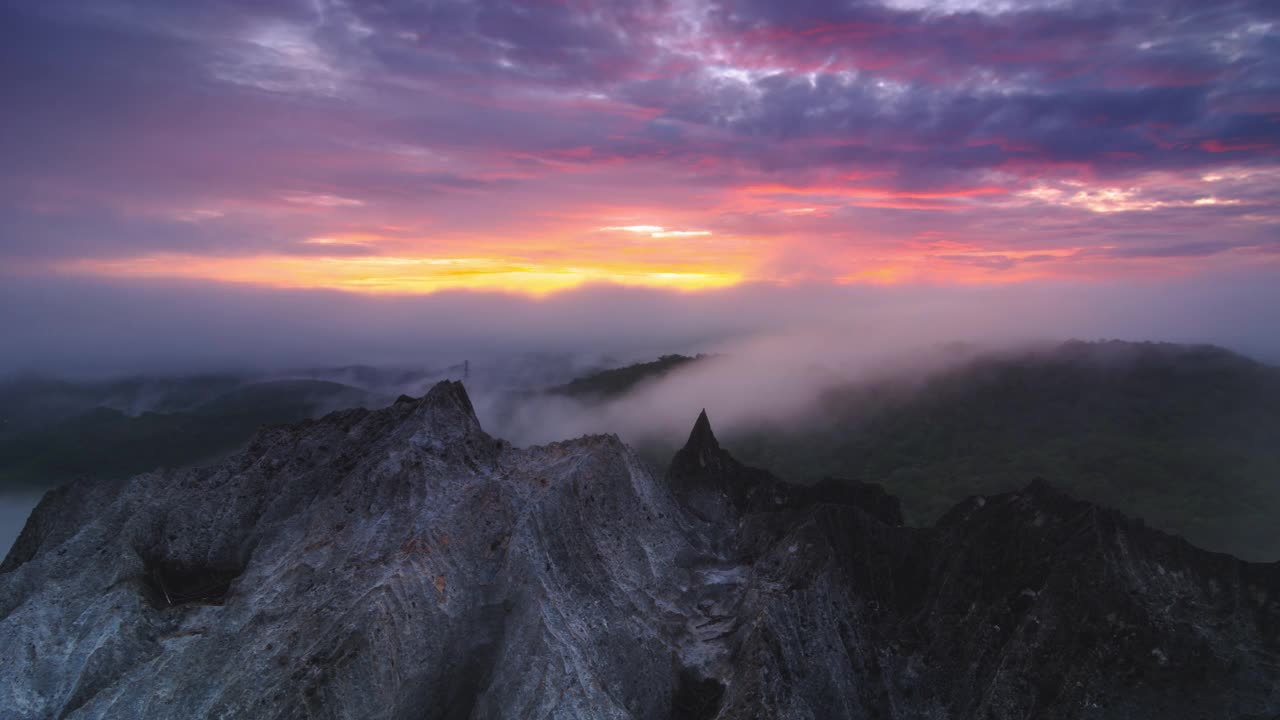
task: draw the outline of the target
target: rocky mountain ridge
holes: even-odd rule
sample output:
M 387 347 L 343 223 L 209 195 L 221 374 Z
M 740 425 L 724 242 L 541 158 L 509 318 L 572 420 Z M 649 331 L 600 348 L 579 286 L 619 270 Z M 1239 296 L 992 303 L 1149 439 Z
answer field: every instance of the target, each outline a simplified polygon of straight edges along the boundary
M 931 528 L 904 528 L 896 500 L 873 485 L 833 481 L 801 488 L 736 462 L 719 444 L 704 413 L 664 479 L 655 479 L 616 436 L 595 436 L 522 449 L 484 434 L 460 383 L 440 383 L 421 399 L 404 397 L 383 411 L 352 410 L 260 432 L 249 448 L 214 467 L 144 474 L 123 482 L 67 487 L 46 496 L 0 569 L 0 691 L 0 706 L 13 718 L 737 718 L 1271 718 L 1280 713 L 1280 567 L 1208 552 L 1036 482 L 1018 492 L 969 499 Z

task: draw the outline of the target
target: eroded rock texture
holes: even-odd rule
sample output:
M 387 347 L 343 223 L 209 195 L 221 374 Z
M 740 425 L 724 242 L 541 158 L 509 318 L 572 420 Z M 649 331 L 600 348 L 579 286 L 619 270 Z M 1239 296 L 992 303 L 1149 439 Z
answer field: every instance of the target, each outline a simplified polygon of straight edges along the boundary
M 1280 714 L 1280 568 L 1209 553 L 1036 483 L 1018 493 L 969 500 L 927 530 L 903 527 L 896 501 L 875 486 L 836 481 L 800 488 L 736 463 L 718 444 L 704 414 L 664 480 L 654 479 L 615 436 L 596 436 L 529 449 L 517 449 L 482 432 L 461 385 L 443 382 L 422 399 L 403 398 L 385 411 L 344 411 L 313 422 L 262 431 L 249 449 L 215 468 L 146 474 L 119 485 L 77 486 L 49 493 L 0 570 L 0 717 L 11 718 L 877 718 L 1272 718 Z

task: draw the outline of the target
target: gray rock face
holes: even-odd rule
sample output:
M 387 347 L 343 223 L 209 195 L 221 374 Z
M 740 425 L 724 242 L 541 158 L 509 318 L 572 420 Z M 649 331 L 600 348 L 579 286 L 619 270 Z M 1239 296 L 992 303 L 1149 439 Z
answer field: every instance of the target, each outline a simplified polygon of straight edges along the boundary
M 903 528 L 896 501 L 874 486 L 837 482 L 801 489 L 736 463 L 717 443 L 704 415 L 663 482 L 654 479 L 615 436 L 596 436 L 529 449 L 517 449 L 482 432 L 460 384 L 441 383 L 422 399 L 403 398 L 385 411 L 354 410 L 260 433 L 248 450 L 213 468 L 141 475 L 121 484 L 67 487 L 45 497 L 0 570 L 0 718 L 975 718 L 1271 718 L 1280 713 L 1280 569 L 1203 551 L 1037 483 L 1019 493 L 968 500 L 931 529 Z

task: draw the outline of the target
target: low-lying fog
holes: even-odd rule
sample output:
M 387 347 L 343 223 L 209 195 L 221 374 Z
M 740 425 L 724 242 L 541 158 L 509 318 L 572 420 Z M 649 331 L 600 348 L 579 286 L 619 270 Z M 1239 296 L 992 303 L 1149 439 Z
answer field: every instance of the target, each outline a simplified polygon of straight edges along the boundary
M 1051 340 L 1112 338 L 1220 344 L 1269 363 L 1280 362 L 1280 287 L 1261 274 L 1255 277 L 973 287 L 798 287 L 752 286 L 694 294 L 597 287 L 535 299 L 497 294 L 449 293 L 423 297 L 384 297 L 310 291 L 278 291 L 142 284 L 12 282 L 0 286 L 0 375 L 89 378 L 229 372 L 278 377 L 296 368 L 337 368 L 331 379 L 351 382 L 351 364 L 412 369 L 402 387 L 381 387 L 378 393 L 421 393 L 428 379 L 469 376 L 468 385 L 485 428 L 522 446 L 590 433 L 615 432 L 628 441 L 673 440 L 687 433 L 699 409 L 708 408 L 717 430 L 806 416 L 823 389 L 861 379 L 921 374 L 978 351 Z M 570 399 L 544 397 L 512 406 L 510 391 L 544 387 L 592 369 L 652 359 L 664 353 L 716 353 L 620 400 L 588 408 Z M 0 548 L 7 548 L 36 498 L 0 494 Z
M 745 285 L 725 290 L 685 293 L 610 287 L 590 287 L 540 298 L 490 293 L 450 292 L 424 296 L 355 295 L 329 291 L 269 290 L 227 286 L 132 282 L 126 285 L 68 279 L 60 283 L 9 276 L 0 285 L 0 375 L 23 371 L 59 375 L 173 374 L 362 365 L 437 368 L 477 359 L 545 353 L 579 355 L 585 358 L 643 359 L 670 352 L 695 352 L 756 337 L 820 336 L 833 348 L 891 350 L 943 342 L 1030 338 L 1115 338 L 1217 343 L 1262 359 L 1280 360 L 1280 290 L 1273 276 L 1200 274 L 1194 278 L 940 287 L 920 286 Z

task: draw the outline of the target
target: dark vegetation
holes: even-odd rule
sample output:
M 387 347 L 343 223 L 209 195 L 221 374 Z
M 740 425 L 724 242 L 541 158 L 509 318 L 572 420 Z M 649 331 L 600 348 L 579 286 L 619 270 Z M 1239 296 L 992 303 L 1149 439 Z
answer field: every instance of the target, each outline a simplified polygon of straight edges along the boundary
M 1280 371 L 1216 347 L 1117 342 L 1071 343 L 1045 350 L 983 357 L 920 382 L 846 387 L 828 394 L 810 423 L 721 432 L 723 444 L 748 465 L 770 468 L 787 478 L 809 482 L 830 476 L 877 482 L 902 499 L 909 522 L 927 525 L 966 496 L 1011 491 L 1039 476 L 1078 497 L 1114 507 L 1200 545 L 1255 560 L 1280 560 L 1280 409 Z M 670 447 L 648 451 L 655 457 L 669 456 Z
M 0 488 L 48 487 L 81 477 L 116 479 L 162 467 L 179 467 L 212 459 L 243 446 L 261 425 L 290 422 L 353 406 L 373 407 L 388 404 L 386 399 L 340 383 L 309 380 L 295 380 L 247 383 L 220 378 L 196 378 L 185 382 L 175 381 L 130 394 L 127 384 L 112 384 L 113 394 L 104 393 L 101 385 L 81 387 L 63 383 L 23 388 L 28 393 L 56 387 L 51 403 L 39 404 L 36 397 L 6 408 L 12 430 L 0 434 Z M 130 414 L 119 407 L 147 401 L 156 409 Z M 118 407 L 77 408 L 76 403 L 114 402 Z M 10 395 L 18 396 L 18 390 L 9 388 Z
M 1280 371 L 1216 348 L 1152 345 L 1071 343 L 1052 352 L 984 359 L 931 379 L 924 386 L 898 394 L 886 389 L 848 389 L 828 397 L 821 424 L 800 432 L 757 432 L 735 440 L 734 446 L 745 461 L 775 468 L 798 479 L 834 475 L 882 482 L 903 501 L 913 522 L 931 522 L 965 496 L 1010 491 L 1039 476 L 1079 497 L 1125 511 L 1201 545 L 1247 558 L 1273 560 L 1280 557 Z
M 16 377 L 0 383 L 0 438 L 72 418 L 99 407 L 116 409 L 128 414 L 136 414 L 145 410 L 158 413 L 184 412 L 244 385 L 245 379 L 230 375 L 209 375 L 178 378 L 130 378 L 107 381 L 78 382 L 37 377 Z
M 635 364 L 621 368 L 602 370 L 577 378 L 565 384 L 550 388 L 547 392 L 589 401 L 620 396 L 633 389 L 642 382 L 658 380 L 670 372 L 682 366 L 708 357 L 704 354 L 692 357 L 677 354 L 663 355 L 654 361 Z

